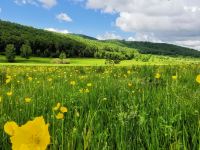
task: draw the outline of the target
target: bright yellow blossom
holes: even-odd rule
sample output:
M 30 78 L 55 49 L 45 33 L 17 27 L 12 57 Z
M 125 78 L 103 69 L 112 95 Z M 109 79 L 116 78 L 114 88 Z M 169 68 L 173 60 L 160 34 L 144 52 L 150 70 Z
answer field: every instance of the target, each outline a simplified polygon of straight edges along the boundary
M 12 96 L 12 91 L 8 92 L 7 91 L 7 96 Z
M 2 97 L 0 95 L 0 104 L 2 101 Z
M 25 100 L 26 103 L 30 103 L 31 102 L 31 98 L 26 97 Z
M 65 107 L 63 105 L 60 109 L 60 111 L 63 113 L 65 113 L 69 110 Z
M 160 73 L 156 73 L 155 78 L 158 79 L 161 77 Z
M 60 103 L 56 103 L 58 104 L 52 109 L 55 111 L 56 111 L 60 108 L 61 104 Z
M 11 121 L 9 122 L 7 122 L 4 126 L 4 130 L 8 135 L 13 136 L 15 132 L 18 127 L 18 126 L 15 122 Z
M 74 81 L 72 81 L 71 80 L 70 85 L 74 85 L 73 86 L 77 83 Z
M 64 114 L 59 112 L 56 116 L 56 120 L 57 118 L 59 120 L 64 118 Z
M 200 73 L 196 78 L 196 83 L 197 81 L 200 85 Z
M 9 139 L 11 139 L 12 147 L 13 150 L 46 150 L 46 149 L 50 142 L 50 137 L 48 129 L 49 124 L 45 124 L 44 118 L 42 117 L 36 117 L 33 121 L 29 121 L 24 125 L 23 125 L 20 127 L 16 128 L 16 129 L 13 136 Z
M 132 83 L 128 83 L 128 86 L 131 87 L 132 85 Z
M 173 76 L 172 77 L 173 80 L 177 80 L 177 76 L 175 75 Z
M 31 81 L 34 79 L 32 77 L 28 77 L 28 80 Z
M 88 83 L 87 86 L 90 87 L 92 86 L 92 83 Z

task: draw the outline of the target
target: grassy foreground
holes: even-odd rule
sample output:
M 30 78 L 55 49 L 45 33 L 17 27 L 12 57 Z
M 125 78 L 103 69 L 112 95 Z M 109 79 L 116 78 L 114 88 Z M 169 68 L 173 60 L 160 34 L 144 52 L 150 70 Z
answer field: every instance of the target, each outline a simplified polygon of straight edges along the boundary
M 50 124 L 49 129 L 51 137 L 51 143 L 48 149 L 54 150 L 63 149 L 67 149 L 71 150 L 76 149 L 106 150 L 121 149 L 127 150 L 140 149 L 150 149 L 154 150 L 161 149 L 181 149 L 196 150 L 200 149 L 200 105 L 199 101 L 200 95 L 200 85 L 196 80 L 197 75 L 200 74 L 200 65 L 184 65 L 180 66 L 160 66 L 106 67 L 80 67 L 14 66 L 0 66 L 0 95 L 1 99 L 0 104 L 0 149 L 11 149 L 10 137 L 3 132 L 3 127 L 6 122 L 12 120 L 21 125 L 34 118 L 40 116 L 44 116 L 46 122 Z M 64 114 L 64 119 L 60 119 L 56 118 L 58 111 L 52 110 L 58 103 L 68 108 L 68 112 Z

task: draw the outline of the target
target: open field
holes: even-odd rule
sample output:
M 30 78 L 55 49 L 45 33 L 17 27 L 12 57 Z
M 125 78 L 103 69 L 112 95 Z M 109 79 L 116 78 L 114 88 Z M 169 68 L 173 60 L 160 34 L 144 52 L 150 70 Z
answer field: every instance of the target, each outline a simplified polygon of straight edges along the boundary
M 10 66 L 0 65 L 0 107 L 0 149 L 11 150 L 11 145 L 9 137 L 3 130 L 4 124 L 8 121 L 15 121 L 19 126 L 39 116 L 44 116 L 45 122 L 49 123 L 49 132 L 51 136 L 51 141 L 48 149 L 55 150 L 77 149 L 106 150 L 120 149 L 127 150 L 150 149 L 154 150 L 161 149 L 166 149 L 177 150 L 181 149 L 188 150 L 200 150 L 200 84 L 196 80 L 198 74 L 200 74 L 200 65 L 160 66 L 105 67 L 75 67 L 41 66 Z M 58 115 L 60 111 L 56 104 L 61 102 L 61 106 L 67 107 L 67 112 L 64 113 L 64 118 Z
M 16 57 L 16 62 L 14 63 L 8 63 L 5 57 L 5 56 L 0 55 L 0 65 L 18 65 L 35 66 L 35 65 L 39 66 L 43 65 L 44 66 L 105 66 L 105 59 L 86 58 L 70 58 L 70 64 L 63 64 L 65 65 L 57 64 L 53 64 L 52 62 L 53 58 L 46 58 L 36 57 L 32 57 L 29 59 L 25 59 L 19 56 Z M 152 56 L 151 60 L 147 62 L 139 61 L 141 60 L 137 61 L 135 59 L 131 60 L 125 60 L 121 61 L 121 63 L 115 66 L 123 66 L 142 65 L 167 65 L 194 64 L 200 64 L 200 59 L 198 58 L 185 58 L 177 57 L 159 56 Z

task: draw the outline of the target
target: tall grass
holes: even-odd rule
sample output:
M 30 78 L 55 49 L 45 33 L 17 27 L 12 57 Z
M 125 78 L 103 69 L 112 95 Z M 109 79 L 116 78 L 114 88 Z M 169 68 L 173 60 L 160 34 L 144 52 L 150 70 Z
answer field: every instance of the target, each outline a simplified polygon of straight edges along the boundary
M 37 116 L 43 116 L 50 125 L 51 143 L 48 149 L 57 150 L 89 149 L 96 150 L 111 150 L 115 149 L 126 150 L 132 150 L 149 149 L 153 150 L 162 149 L 177 149 L 200 150 L 200 85 L 195 81 L 196 77 L 200 72 L 200 66 L 196 65 L 185 65 L 183 66 L 152 66 L 114 67 L 41 67 L 5 66 L 0 68 L 0 96 L 2 100 L 0 103 L 0 149 L 7 150 L 11 149 L 9 137 L 4 133 L 3 128 L 5 122 L 12 120 L 16 121 L 19 125 L 23 124 Z M 69 110 L 64 116 L 64 120 L 58 120 L 55 117 L 58 112 L 51 110 L 59 102 Z M 6 84 L 6 76 L 11 76 L 11 82 Z M 25 97 L 32 98 L 30 103 L 25 102 Z M 154 78 L 157 72 L 162 76 L 158 79 Z M 176 80 L 171 79 L 173 75 L 177 76 Z M 12 90 L 12 96 L 6 95 Z M 75 85 L 69 84 L 75 80 Z M 86 86 L 89 82 L 93 86 Z

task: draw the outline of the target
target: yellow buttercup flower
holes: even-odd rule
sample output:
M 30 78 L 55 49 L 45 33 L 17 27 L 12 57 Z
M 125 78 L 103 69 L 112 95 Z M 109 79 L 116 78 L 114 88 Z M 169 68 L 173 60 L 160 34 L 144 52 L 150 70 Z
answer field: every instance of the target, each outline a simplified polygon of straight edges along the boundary
M 75 81 L 71 81 L 70 84 L 71 85 L 73 86 L 77 83 Z
M 11 79 L 9 78 L 10 79 L 6 79 L 6 84 L 7 84 L 11 82 Z
M 128 86 L 131 87 L 132 85 L 132 83 L 128 83 Z
M 31 102 L 31 98 L 26 97 L 25 100 L 26 103 L 30 103 Z
M 12 96 L 12 91 L 8 92 L 7 91 L 7 96 Z
M 56 116 L 56 120 L 57 118 L 59 120 L 64 118 L 64 114 L 59 112 Z
M 156 73 L 155 78 L 158 79 L 161 77 L 160 73 Z
M 49 124 L 45 124 L 44 118 L 42 117 L 37 117 L 32 121 L 28 121 L 26 124 L 21 126 L 21 127 L 16 128 L 16 129 L 13 136 L 9 139 L 11 139 L 12 147 L 13 150 L 22 150 L 20 149 L 27 150 L 46 150 L 46 149 L 50 142 L 50 137 L 48 129 Z
M 48 80 L 50 83 L 53 79 L 52 78 L 48 78 Z
M 129 70 L 128 69 L 127 74 L 131 74 L 131 71 Z
M 0 95 L 0 104 L 2 101 L 2 97 Z
M 177 80 L 177 76 L 175 75 L 173 76 L 172 77 L 173 80 Z
M 85 91 L 85 93 L 89 93 L 89 89 L 86 88 Z
M 56 111 L 60 108 L 61 104 L 60 103 L 56 103 L 58 104 L 52 109 L 55 111 Z
M 196 78 L 196 83 L 197 81 L 200 85 L 200 73 Z
M 4 130 L 8 135 L 13 136 L 15 132 L 18 127 L 18 126 L 15 122 L 11 121 L 12 122 L 7 122 L 4 126 Z
M 28 80 L 31 81 L 34 79 L 32 77 L 28 77 Z
M 60 111 L 63 113 L 65 113 L 69 110 L 65 107 L 63 105 L 60 109 Z
M 92 86 L 92 83 L 88 83 L 87 86 L 90 87 Z

